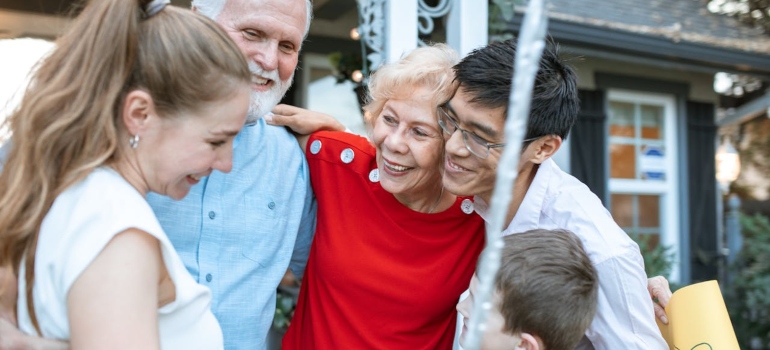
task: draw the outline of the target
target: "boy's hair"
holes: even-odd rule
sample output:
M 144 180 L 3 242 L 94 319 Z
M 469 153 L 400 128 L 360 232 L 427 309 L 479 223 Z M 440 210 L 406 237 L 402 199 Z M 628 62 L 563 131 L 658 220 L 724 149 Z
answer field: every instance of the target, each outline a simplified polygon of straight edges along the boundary
M 503 238 L 504 245 L 501 256 L 501 266 L 496 277 L 496 288 L 500 296 L 500 310 L 505 322 L 504 331 L 511 334 L 527 333 L 538 336 L 543 342 L 545 349 L 574 349 L 591 323 L 596 312 L 597 302 L 598 276 L 578 237 L 570 231 L 537 229 L 521 233 L 510 235 Z
M 559 46 L 548 40 L 543 52 L 533 89 L 531 108 L 525 139 L 555 134 L 565 140 L 578 115 L 579 107 L 575 71 L 559 58 Z M 516 46 L 513 40 L 493 43 L 473 51 L 453 68 L 461 88 L 472 97 L 470 103 L 486 108 L 494 108 L 505 107 L 504 118 L 507 118 L 507 109 L 511 90 Z

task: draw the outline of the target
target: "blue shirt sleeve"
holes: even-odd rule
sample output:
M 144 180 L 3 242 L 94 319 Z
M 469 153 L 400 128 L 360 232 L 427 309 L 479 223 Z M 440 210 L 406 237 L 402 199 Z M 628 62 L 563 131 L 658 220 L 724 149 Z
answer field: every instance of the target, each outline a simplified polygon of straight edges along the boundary
M 307 179 L 306 184 L 307 188 L 306 193 L 303 214 L 299 226 L 296 240 L 289 267 L 297 279 L 301 279 L 304 274 L 316 226 L 317 203 L 310 182 L 307 164 L 305 162 L 303 172 Z

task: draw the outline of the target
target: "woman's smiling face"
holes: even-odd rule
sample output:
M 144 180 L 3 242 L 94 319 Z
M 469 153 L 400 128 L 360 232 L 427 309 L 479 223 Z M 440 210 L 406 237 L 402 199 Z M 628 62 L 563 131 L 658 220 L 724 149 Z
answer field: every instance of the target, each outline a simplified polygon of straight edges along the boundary
M 444 142 L 437 121 L 436 101 L 427 89 L 419 88 L 389 99 L 373 122 L 372 140 L 377 150 L 377 162 L 380 174 L 380 183 L 385 190 L 395 195 L 408 194 L 413 197 L 423 195 L 427 197 L 436 197 L 435 189 L 436 183 L 441 181 L 441 168 L 443 161 Z

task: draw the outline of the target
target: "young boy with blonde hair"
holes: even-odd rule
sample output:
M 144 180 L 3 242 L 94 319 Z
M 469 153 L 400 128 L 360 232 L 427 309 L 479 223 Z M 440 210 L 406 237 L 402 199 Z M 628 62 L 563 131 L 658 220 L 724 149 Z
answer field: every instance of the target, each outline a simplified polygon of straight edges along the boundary
M 594 318 L 597 305 L 598 276 L 578 237 L 570 231 L 537 229 L 503 237 L 504 247 L 502 251 L 501 264 L 495 280 L 495 292 L 493 296 L 493 307 L 489 312 L 480 348 L 486 350 L 501 349 L 552 350 L 575 349 Z M 457 307 L 466 326 L 472 310 L 474 293 L 480 280 L 475 273 L 470 284 L 470 296 L 459 303 Z M 465 341 L 467 329 L 464 325 L 460 339 L 461 345 Z

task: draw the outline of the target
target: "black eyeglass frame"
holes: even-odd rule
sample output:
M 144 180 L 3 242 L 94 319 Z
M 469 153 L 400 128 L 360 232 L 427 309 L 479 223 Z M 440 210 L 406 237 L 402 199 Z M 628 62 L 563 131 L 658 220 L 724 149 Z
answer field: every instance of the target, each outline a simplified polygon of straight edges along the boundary
M 438 113 L 438 123 L 444 133 L 450 136 L 459 129 L 462 134 L 465 147 L 469 152 L 482 159 L 486 159 L 489 155 L 490 149 L 503 147 L 507 145 L 507 143 L 491 143 L 472 132 L 459 127 L 458 123 L 450 116 L 447 110 L 447 102 L 437 107 Z M 487 151 L 485 155 L 479 154 L 472 149 L 468 143 L 469 134 L 477 145 L 485 147 Z M 541 137 L 535 137 L 522 140 L 523 144 L 539 139 Z M 454 130 L 449 130 L 447 125 L 442 119 L 448 120 Z

